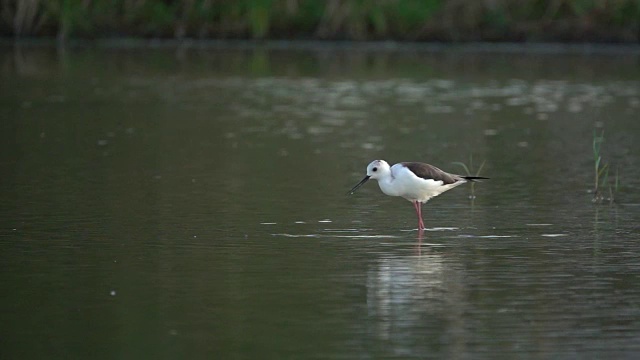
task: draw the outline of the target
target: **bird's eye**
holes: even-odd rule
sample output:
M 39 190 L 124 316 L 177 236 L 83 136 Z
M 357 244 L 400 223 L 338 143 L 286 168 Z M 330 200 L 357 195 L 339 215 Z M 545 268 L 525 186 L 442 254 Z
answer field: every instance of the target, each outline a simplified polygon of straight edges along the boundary
M 375 167 L 371 170 L 374 172 L 376 172 L 377 171 L 377 167 Z

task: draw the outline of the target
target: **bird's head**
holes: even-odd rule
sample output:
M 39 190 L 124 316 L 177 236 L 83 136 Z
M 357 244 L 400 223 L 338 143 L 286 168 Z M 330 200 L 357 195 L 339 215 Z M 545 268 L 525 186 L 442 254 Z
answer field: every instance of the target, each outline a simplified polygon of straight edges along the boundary
M 367 167 L 367 172 L 365 177 L 356 185 L 349 191 L 349 194 L 352 194 L 360 187 L 370 179 L 379 179 L 384 176 L 388 175 L 390 172 L 390 166 L 386 161 L 382 160 L 373 160 Z
M 373 160 L 367 167 L 367 176 L 372 179 L 378 179 L 386 175 L 390 172 L 390 166 L 386 161 L 382 160 Z

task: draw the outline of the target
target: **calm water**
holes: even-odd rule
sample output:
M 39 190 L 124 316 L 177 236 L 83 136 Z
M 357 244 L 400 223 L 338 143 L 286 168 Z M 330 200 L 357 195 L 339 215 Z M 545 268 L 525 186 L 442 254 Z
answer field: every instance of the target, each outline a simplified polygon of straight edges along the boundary
M 3 359 L 81 358 L 349 359 L 390 358 L 506 359 L 519 358 L 636 358 L 640 352 L 640 56 L 631 54 L 597 55 L 350 50 L 342 47 L 335 49 L 93 49 L 5 48 L 0 54 L 0 196 L 1 289 L 0 354 Z M 363 176 L 367 163 L 376 158 L 396 161 L 426 161 L 452 172 L 465 172 L 455 161 L 471 164 L 491 180 L 471 186 L 462 186 L 429 202 L 423 210 L 428 231 L 420 238 L 412 206 L 406 200 L 384 196 L 373 181 L 351 196 L 344 195 Z M 620 185 L 613 205 L 592 203 L 594 129 L 605 132 L 603 159 L 619 172 Z

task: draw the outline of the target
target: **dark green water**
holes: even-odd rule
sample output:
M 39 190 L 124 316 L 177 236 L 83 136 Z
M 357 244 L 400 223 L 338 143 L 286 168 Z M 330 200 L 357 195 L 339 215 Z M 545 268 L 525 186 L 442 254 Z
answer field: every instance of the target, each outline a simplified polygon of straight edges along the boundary
M 0 55 L 0 196 L 1 289 L 0 356 L 7 359 L 77 358 L 214 358 L 218 359 L 437 358 L 633 358 L 640 355 L 640 68 L 638 55 L 512 53 L 353 51 L 341 49 L 93 49 L 5 48 Z M 471 162 L 492 179 L 475 185 L 473 201 L 470 186 L 462 186 L 430 201 L 423 210 L 428 231 L 420 238 L 411 203 L 383 195 L 373 182 L 351 196 L 344 195 L 363 175 L 370 160 L 425 161 L 452 172 L 465 172 L 452 161 Z M 602 158 L 619 171 L 620 186 L 614 204 L 592 204 L 593 168 L 592 142 L 594 129 L 606 131 Z

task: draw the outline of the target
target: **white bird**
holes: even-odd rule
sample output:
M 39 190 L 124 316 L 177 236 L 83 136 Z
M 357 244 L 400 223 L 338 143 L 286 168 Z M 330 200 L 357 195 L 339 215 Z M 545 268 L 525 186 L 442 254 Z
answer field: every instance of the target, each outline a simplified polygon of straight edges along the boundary
M 418 219 L 418 229 L 421 230 L 425 229 L 421 211 L 422 205 L 432 198 L 440 194 L 467 182 L 472 182 L 478 179 L 489 179 L 485 177 L 473 176 L 464 176 L 447 173 L 436 167 L 425 163 L 415 162 L 403 162 L 390 166 L 385 160 L 374 160 L 367 167 L 366 176 L 348 192 L 352 194 L 360 187 L 370 179 L 375 179 L 383 193 L 390 196 L 399 196 L 408 200 L 413 203 Z

